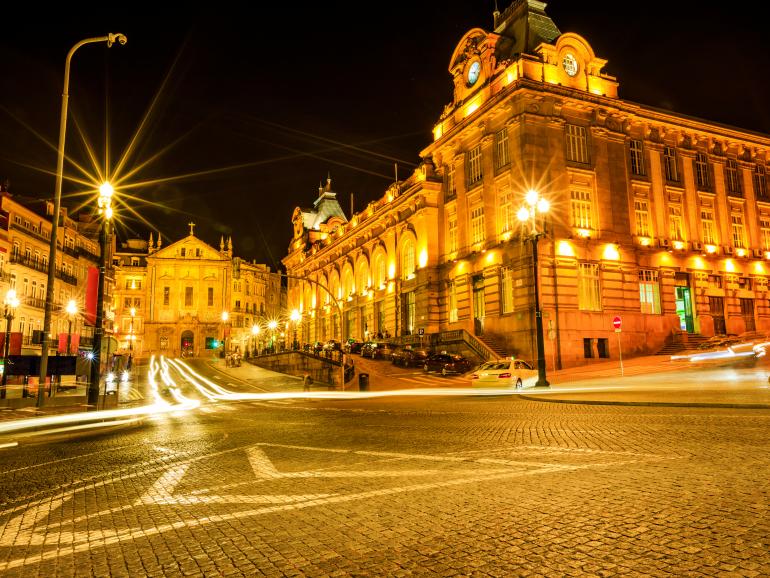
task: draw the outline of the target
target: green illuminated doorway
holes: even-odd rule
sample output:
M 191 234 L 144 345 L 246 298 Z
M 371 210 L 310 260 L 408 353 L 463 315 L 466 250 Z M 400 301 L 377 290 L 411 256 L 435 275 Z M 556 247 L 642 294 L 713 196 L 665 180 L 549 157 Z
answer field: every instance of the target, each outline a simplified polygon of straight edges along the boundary
M 691 296 L 691 291 L 689 287 L 683 287 L 679 286 L 675 288 L 675 298 L 676 312 L 680 320 L 680 329 L 689 333 L 694 333 L 694 325 Z

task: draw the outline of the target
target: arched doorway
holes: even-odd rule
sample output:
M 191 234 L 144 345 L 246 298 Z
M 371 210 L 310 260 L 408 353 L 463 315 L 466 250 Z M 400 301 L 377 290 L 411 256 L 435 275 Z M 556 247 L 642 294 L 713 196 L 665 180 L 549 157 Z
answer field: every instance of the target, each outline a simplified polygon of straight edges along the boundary
M 194 335 L 192 331 L 187 330 L 181 333 L 181 353 L 182 357 L 188 357 L 194 355 Z

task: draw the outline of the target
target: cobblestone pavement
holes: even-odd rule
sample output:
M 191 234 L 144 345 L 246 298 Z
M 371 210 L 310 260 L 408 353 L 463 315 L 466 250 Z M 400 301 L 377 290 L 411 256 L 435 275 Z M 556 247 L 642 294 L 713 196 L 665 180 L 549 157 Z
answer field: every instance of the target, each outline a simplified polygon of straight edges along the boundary
M 624 407 L 552 404 L 507 397 L 485 398 L 391 398 L 379 400 L 329 401 L 294 400 L 206 405 L 195 412 L 159 417 L 137 429 L 68 443 L 31 445 L 0 451 L 0 576 L 407 576 L 646 576 L 770 576 L 770 441 L 770 412 L 733 409 Z

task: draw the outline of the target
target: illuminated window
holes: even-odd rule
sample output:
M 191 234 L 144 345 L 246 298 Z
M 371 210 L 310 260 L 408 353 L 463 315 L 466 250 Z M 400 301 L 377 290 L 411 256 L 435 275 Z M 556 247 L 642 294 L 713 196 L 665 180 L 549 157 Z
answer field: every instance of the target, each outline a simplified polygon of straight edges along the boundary
M 165 306 L 169 306 L 170 302 L 170 287 L 166 286 L 163 289 L 163 305 Z
M 402 278 L 407 279 L 412 277 L 415 272 L 416 254 L 415 256 L 416 250 L 414 241 L 410 239 L 404 244 L 402 252 Z
M 472 244 L 480 243 L 484 241 L 484 211 L 483 206 L 478 206 L 471 211 L 471 240 Z
M 185 306 L 188 307 L 192 307 L 193 303 L 193 287 L 185 287 Z
M 658 274 L 658 270 L 639 270 L 639 290 L 640 296 L 641 312 L 647 314 L 661 314 L 660 293 L 660 288 Z
M 416 320 L 416 298 L 414 290 L 402 295 L 403 313 L 402 322 L 403 320 L 404 334 L 410 335 L 414 332 Z
M 696 153 L 695 162 L 697 187 L 702 190 L 710 190 L 711 187 L 710 182 L 710 178 L 708 158 L 706 154 L 702 153 Z
M 361 292 L 365 291 L 369 285 L 369 270 L 368 265 L 365 260 L 360 260 L 358 266 L 357 279 L 356 286 L 358 291 Z
M 731 225 L 733 241 L 734 248 L 745 248 L 745 232 L 742 215 L 738 213 L 731 213 Z
M 449 216 L 447 223 L 447 251 L 451 253 L 458 251 L 458 236 L 457 217 L 455 212 L 453 211 Z
M 649 214 L 648 200 L 637 199 L 634 203 L 635 207 L 635 212 L 636 234 L 639 236 L 650 237 Z
M 709 244 L 716 244 L 714 216 L 713 210 L 709 208 L 701 208 L 701 221 L 703 234 L 702 237 L 704 243 Z
M 642 176 L 645 174 L 644 166 L 643 147 L 643 142 L 640 140 L 631 140 L 629 144 L 630 158 L 631 170 L 632 174 Z
M 760 215 L 760 227 L 762 248 L 767 251 L 770 250 L 770 216 L 764 215 Z
M 680 206 L 671 205 L 669 208 L 669 235 L 671 240 L 684 240 L 684 225 L 682 215 L 682 211 Z
M 587 164 L 590 160 L 588 151 L 587 132 L 585 127 L 571 124 L 567 124 L 565 133 L 566 137 L 566 157 L 568 161 Z
M 516 215 L 514 211 L 513 194 L 509 189 L 499 194 L 499 228 L 501 232 L 511 231 L 517 222 Z
M 753 177 L 754 189 L 756 198 L 767 199 L 767 189 L 766 170 L 763 165 L 758 164 L 754 166 Z
M 502 267 L 500 272 L 501 294 L 501 311 L 503 314 L 512 312 L 514 308 L 513 289 L 513 269 L 510 267 Z
M 709 275 L 707 280 L 709 288 L 714 289 L 723 289 L 723 277 L 720 275 Z
M 449 322 L 456 322 L 458 319 L 457 296 L 457 291 L 455 282 L 450 281 L 447 286 L 448 296 Z
M 593 230 L 592 215 L 591 192 L 584 190 L 573 190 L 571 193 L 571 206 L 572 226 L 577 228 Z
M 354 279 L 353 274 L 351 269 L 346 269 L 343 274 L 343 298 L 346 298 L 352 295 L 354 291 Z
M 664 160 L 664 165 L 666 180 L 672 182 L 679 182 L 680 180 L 678 168 L 677 155 L 675 147 L 664 146 L 663 156 Z
M 740 172 L 738 168 L 737 161 L 734 159 L 727 159 L 725 166 L 725 173 L 727 189 L 729 193 L 740 195 L 741 193 Z
M 375 287 L 380 287 L 385 285 L 387 279 L 386 274 L 386 260 L 385 256 L 381 251 L 375 258 L 374 279 L 374 283 Z
M 482 158 L 481 145 L 479 145 L 469 151 L 467 165 L 467 180 L 469 186 L 479 183 L 482 179 L 483 175 L 481 162 Z
M 494 141 L 495 161 L 495 168 L 500 169 L 508 165 L 510 161 L 509 155 L 508 138 L 508 130 L 505 128 L 495 133 Z
M 446 167 L 446 198 L 452 198 L 456 196 L 455 167 L 453 162 L 449 162 L 451 163 Z
M 601 311 L 601 295 L 599 265 L 591 263 L 579 263 L 578 275 L 579 305 L 579 310 L 590 311 Z

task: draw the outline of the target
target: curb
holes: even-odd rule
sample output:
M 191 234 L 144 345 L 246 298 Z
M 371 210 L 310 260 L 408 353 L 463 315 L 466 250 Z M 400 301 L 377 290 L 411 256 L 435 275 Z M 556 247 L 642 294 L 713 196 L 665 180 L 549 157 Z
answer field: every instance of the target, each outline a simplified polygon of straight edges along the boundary
M 770 410 L 770 404 L 759 404 L 749 403 L 745 404 L 735 403 L 678 402 L 632 401 L 596 400 L 581 400 L 551 399 L 540 396 L 529 396 L 520 394 L 519 397 L 525 400 L 551 403 L 593 405 L 630 406 L 674 407 L 718 408 L 735 409 L 755 409 Z

